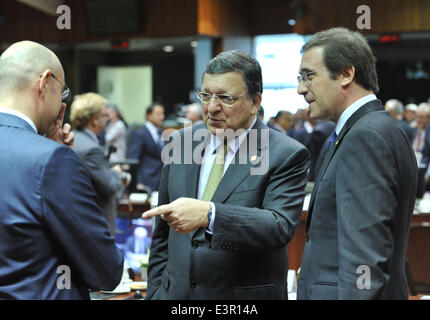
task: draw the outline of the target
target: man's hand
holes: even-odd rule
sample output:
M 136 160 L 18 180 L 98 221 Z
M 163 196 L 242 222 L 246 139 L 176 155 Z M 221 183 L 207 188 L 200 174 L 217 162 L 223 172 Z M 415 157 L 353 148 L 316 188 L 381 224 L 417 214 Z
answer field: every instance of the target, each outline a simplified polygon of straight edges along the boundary
M 55 121 L 51 123 L 45 136 L 46 137 L 59 143 L 64 144 L 72 148 L 74 144 L 74 134 L 71 130 L 71 126 L 67 122 L 62 128 L 62 125 L 66 108 L 66 104 L 63 103 L 59 113 Z
M 147 219 L 156 216 L 161 216 L 162 219 L 168 222 L 168 224 L 175 232 L 185 234 L 193 231 L 201 227 L 205 228 L 208 227 L 209 221 L 207 215 L 210 209 L 210 203 L 206 201 L 203 201 L 190 198 L 180 198 L 168 204 L 157 207 L 142 214 L 142 219 Z

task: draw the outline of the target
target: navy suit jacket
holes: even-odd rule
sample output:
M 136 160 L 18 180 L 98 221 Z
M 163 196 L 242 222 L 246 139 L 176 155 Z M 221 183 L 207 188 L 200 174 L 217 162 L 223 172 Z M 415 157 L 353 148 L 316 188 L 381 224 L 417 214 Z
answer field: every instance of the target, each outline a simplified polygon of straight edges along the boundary
M 0 241 L 0 299 L 89 299 L 88 289 L 112 290 L 120 281 L 123 268 L 123 259 L 115 245 L 99 207 L 96 204 L 96 196 L 87 172 L 72 149 L 36 134 L 29 124 L 16 116 L 0 113 Z M 69 278 L 71 288 L 67 287 Z
M 140 129 L 133 134 L 128 150 L 128 158 L 139 160 L 137 183 L 141 183 L 150 188 L 154 191 L 158 191 L 159 187 L 163 163 L 161 159 L 161 154 L 162 146 L 154 141 L 147 127 L 144 124 Z

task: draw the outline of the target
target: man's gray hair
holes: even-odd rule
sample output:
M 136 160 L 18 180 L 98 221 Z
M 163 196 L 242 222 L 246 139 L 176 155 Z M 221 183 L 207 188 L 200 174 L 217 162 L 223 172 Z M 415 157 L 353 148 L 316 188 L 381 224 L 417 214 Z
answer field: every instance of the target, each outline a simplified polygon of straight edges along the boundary
M 403 104 L 400 100 L 396 99 L 389 99 L 385 104 L 385 108 L 389 111 L 393 111 L 395 112 L 397 116 L 401 116 L 404 110 L 404 108 Z
M 212 59 L 209 62 L 205 70 L 205 74 L 220 74 L 228 72 L 238 72 L 242 74 L 246 87 L 247 94 L 249 98 L 252 98 L 259 94 L 262 94 L 263 90 L 261 67 L 257 60 L 245 52 L 237 50 L 228 51 L 222 52 Z

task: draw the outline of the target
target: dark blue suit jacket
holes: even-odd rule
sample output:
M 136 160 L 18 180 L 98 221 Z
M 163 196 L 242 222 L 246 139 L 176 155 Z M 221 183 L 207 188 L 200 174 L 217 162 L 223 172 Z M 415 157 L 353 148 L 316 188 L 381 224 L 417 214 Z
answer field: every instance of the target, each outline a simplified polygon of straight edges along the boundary
M 140 129 L 133 134 L 131 142 L 128 148 L 128 158 L 139 160 L 137 183 L 141 183 L 149 187 L 154 191 L 158 191 L 159 187 L 163 164 L 161 158 L 161 153 L 162 147 L 160 144 L 156 144 L 151 135 L 147 127 L 144 124 Z
M 123 267 L 122 257 L 115 245 L 99 207 L 96 204 L 96 196 L 87 172 L 72 149 L 40 136 L 24 120 L 12 115 L 0 113 L 0 270 L 0 299 L 89 299 L 88 288 L 110 290 L 116 287 L 121 278 Z M 65 287 L 68 278 L 63 266 L 70 269 L 70 288 Z
M 349 118 L 337 137 L 336 142 L 331 146 L 319 171 L 310 200 L 306 224 L 306 240 L 298 285 L 297 299 L 333 300 L 340 299 L 408 299 L 408 289 L 405 268 L 406 251 L 410 224 L 415 203 L 417 183 L 417 169 L 416 160 L 408 138 L 384 108 L 380 100 L 373 100 L 362 106 Z M 362 288 L 363 282 L 369 286 Z M 363 274 L 369 277 L 363 280 Z

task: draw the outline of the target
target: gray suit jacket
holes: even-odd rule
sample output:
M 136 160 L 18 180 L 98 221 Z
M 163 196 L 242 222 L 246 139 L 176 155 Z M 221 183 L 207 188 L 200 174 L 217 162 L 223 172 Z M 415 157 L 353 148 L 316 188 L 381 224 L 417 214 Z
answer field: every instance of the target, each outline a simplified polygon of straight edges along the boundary
M 368 103 L 355 112 L 347 122 L 337 138 L 337 143 L 331 147 L 320 169 L 310 201 L 306 228 L 307 236 L 299 278 L 298 299 L 407 299 L 408 295 L 405 271 L 405 256 L 410 223 L 415 201 L 417 182 L 417 169 L 415 157 L 407 136 L 384 109 L 380 101 L 376 100 Z
M 286 245 L 293 235 L 301 214 L 310 155 L 304 146 L 283 134 L 268 129 L 259 119 L 253 128 L 258 131 L 257 148 L 247 148 L 247 143 L 243 142 L 233 163 L 229 166 L 212 199 L 216 208 L 213 237 L 209 235 L 201 228 L 188 234 L 179 234 L 170 229 L 165 221 L 157 218 L 151 247 L 148 272 L 147 299 L 287 299 L 287 282 L 288 260 Z M 159 205 L 169 203 L 181 197 L 197 198 L 198 190 L 200 164 L 170 164 L 163 167 L 159 196 Z M 260 166 L 267 159 L 267 172 L 261 175 L 252 175 L 251 170 Z M 238 157 L 245 147 L 247 164 L 239 164 Z M 266 146 L 260 137 L 264 129 L 268 131 L 269 141 Z M 251 163 L 248 159 L 255 159 L 255 155 L 261 159 L 261 163 Z M 199 142 L 193 142 L 193 150 L 197 150 Z M 194 126 L 185 130 L 197 130 Z M 179 134 L 184 137 L 184 129 Z
M 87 132 L 79 130 L 74 131 L 75 137 L 74 150 L 88 171 L 94 188 L 97 194 L 98 205 L 100 206 L 107 223 L 112 236 L 115 236 L 116 227 L 117 205 L 116 193 L 120 190 L 121 184 L 121 178 L 118 172 L 109 169 L 108 163 L 104 155 L 103 150 L 100 146 Z

